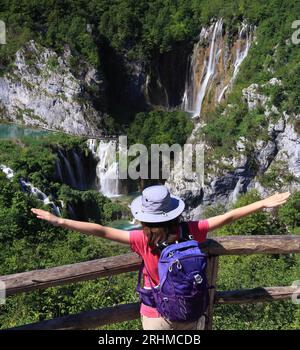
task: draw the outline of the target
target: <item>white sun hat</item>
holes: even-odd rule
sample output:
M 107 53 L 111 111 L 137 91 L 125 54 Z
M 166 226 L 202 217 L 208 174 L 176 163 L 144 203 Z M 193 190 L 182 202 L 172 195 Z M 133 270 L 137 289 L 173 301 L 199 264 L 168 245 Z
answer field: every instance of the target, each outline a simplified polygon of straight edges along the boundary
M 133 200 L 130 206 L 133 217 L 140 221 L 152 223 L 159 222 L 163 222 L 171 220 L 175 218 L 181 214 L 184 210 L 185 206 L 184 201 L 178 197 L 170 194 L 170 193 L 166 186 L 162 185 L 157 185 L 151 186 L 143 190 L 142 194 Z

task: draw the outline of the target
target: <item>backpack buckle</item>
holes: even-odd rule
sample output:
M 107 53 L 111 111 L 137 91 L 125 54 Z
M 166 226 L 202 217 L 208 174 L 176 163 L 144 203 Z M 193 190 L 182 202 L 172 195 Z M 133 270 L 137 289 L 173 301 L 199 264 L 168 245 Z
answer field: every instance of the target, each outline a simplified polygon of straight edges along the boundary
M 194 277 L 196 284 L 201 284 L 203 280 L 202 276 L 198 274 L 194 276 Z

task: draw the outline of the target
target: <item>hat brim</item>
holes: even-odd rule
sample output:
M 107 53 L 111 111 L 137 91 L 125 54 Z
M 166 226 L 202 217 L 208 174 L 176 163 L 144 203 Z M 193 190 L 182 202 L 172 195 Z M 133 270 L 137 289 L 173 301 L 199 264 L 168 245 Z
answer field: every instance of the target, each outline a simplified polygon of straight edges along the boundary
M 170 195 L 172 203 L 172 206 L 174 209 L 163 214 L 153 214 L 145 212 L 141 210 L 142 206 L 142 195 L 139 196 L 133 200 L 130 206 L 131 211 L 134 218 L 142 222 L 156 223 L 157 222 L 163 222 L 171 220 L 177 217 L 183 212 L 185 208 L 185 204 L 183 200 L 182 201 L 179 197 L 172 195 Z

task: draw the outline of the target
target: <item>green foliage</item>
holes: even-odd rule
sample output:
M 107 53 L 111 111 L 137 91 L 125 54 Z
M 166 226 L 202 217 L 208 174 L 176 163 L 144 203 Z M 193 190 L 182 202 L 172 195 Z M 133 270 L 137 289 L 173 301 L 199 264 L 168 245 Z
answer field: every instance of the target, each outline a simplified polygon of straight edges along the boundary
M 297 279 L 297 275 L 295 269 L 296 264 L 294 259 L 287 256 L 274 257 L 270 256 L 257 256 L 233 256 L 220 258 L 220 267 L 217 284 L 219 290 L 232 290 L 246 288 L 291 285 L 293 281 Z M 214 322 L 214 329 L 239 330 L 270 330 L 293 329 L 297 318 L 297 312 L 299 312 L 299 307 L 288 300 L 283 302 L 279 302 L 236 305 L 218 305 L 215 307 Z
M 264 211 L 257 211 L 257 212 L 242 218 L 236 221 L 217 230 L 215 234 L 220 235 L 256 235 L 273 234 L 272 229 L 270 225 L 269 219 L 269 215 Z M 261 199 L 259 195 L 256 191 L 250 191 L 244 195 L 239 198 L 235 204 L 232 209 L 244 206 L 252 203 Z
M 288 185 L 293 182 L 298 182 L 299 180 L 292 174 L 288 171 L 288 167 L 285 161 L 281 161 L 279 160 L 277 161 L 273 161 L 269 167 L 266 172 L 259 176 L 259 181 L 262 186 L 269 189 L 274 189 L 278 191 L 280 191 L 283 187 Z
M 290 229 L 293 230 L 298 227 L 300 226 L 300 192 L 295 192 L 290 197 L 285 205 L 281 206 L 278 211 L 278 215 L 280 220 Z
M 123 246 L 60 228 L 51 226 L 45 222 L 37 219 L 31 212 L 32 207 L 43 207 L 35 196 L 22 192 L 18 180 L 20 175 L 30 179 L 34 185 L 45 187 L 48 194 L 51 188 L 52 192 L 65 202 L 65 209 L 68 204 L 79 207 L 78 213 L 82 215 L 82 219 L 106 224 L 117 218 L 123 217 L 127 210 L 120 204 L 114 203 L 96 191 L 76 191 L 67 186 L 55 183 L 53 177 L 55 154 L 56 147 L 67 149 L 86 147 L 84 141 L 80 138 L 74 138 L 58 135 L 51 135 L 43 139 L 38 140 L 29 138 L 13 141 L 0 141 L 0 164 L 4 163 L 16 169 L 14 178 L 10 181 L 0 171 L 0 224 L 0 276 L 30 270 L 41 269 L 122 254 L 129 251 L 128 247 Z M 8 298 L 6 305 L 1 305 L 0 328 L 5 328 L 83 311 L 136 300 L 136 294 L 134 290 L 136 274 L 132 273 L 127 275 L 118 276 L 56 288 L 19 295 Z M 138 327 L 138 322 L 133 322 L 131 327 Z M 68 211 L 63 210 L 63 215 L 68 216 Z M 50 210 L 46 205 L 43 209 Z
M 216 111 L 206 115 L 207 126 L 203 129 L 207 141 L 213 146 L 214 156 L 233 155 L 236 142 L 243 135 L 248 141 L 246 151 L 250 154 L 256 139 L 266 139 L 266 128 L 268 121 L 260 107 L 249 112 L 241 97 L 241 91 L 251 83 L 264 84 L 274 76 L 282 80 L 282 86 L 267 86 L 262 92 L 267 94 L 280 112 L 299 113 L 300 55 L 299 45 L 293 45 L 290 40 L 293 30 L 290 26 L 300 13 L 300 2 L 269 0 L 242 0 L 236 1 L 206 0 L 146 1 L 120 0 L 113 2 L 106 0 L 59 0 L 0 0 L 0 19 L 5 21 L 7 28 L 7 45 L 0 45 L 0 75 L 10 69 L 15 52 L 29 40 L 34 39 L 39 43 L 62 53 L 66 44 L 70 46 L 73 54 L 71 64 L 75 72 L 82 56 L 99 69 L 102 48 L 107 44 L 116 52 L 127 57 L 146 61 L 159 53 L 169 51 L 178 43 L 195 41 L 202 25 L 208 25 L 212 18 L 223 17 L 227 28 L 233 34 L 238 22 L 245 18 L 257 26 L 255 39 L 248 56 L 243 63 L 228 101 L 231 106 L 224 115 L 224 106 L 220 106 Z M 16 177 L 10 182 L 0 172 L 0 275 L 72 263 L 129 252 L 126 247 L 50 226 L 34 218 L 29 209 L 41 206 L 37 199 L 22 192 L 17 179 L 21 176 L 29 180 L 43 190 L 49 191 L 73 206 L 79 208 L 82 218 L 96 222 L 106 223 L 123 213 L 124 208 L 93 191 L 79 192 L 62 185 L 53 178 L 55 166 L 55 149 L 59 147 L 68 150 L 79 148 L 87 152 L 85 140 L 55 133 L 44 139 L 26 138 L 14 141 L 0 141 L 0 161 L 16 170 Z M 137 273 L 122 275 L 9 297 L 6 306 L 1 306 L 0 327 L 5 328 L 83 311 L 138 300 L 134 291 Z M 300 256 L 279 256 L 221 257 L 218 288 L 222 290 L 277 285 L 288 285 L 299 278 L 300 268 Z M 298 329 L 300 324 L 300 312 L 296 305 L 287 302 L 239 306 L 235 305 L 217 306 L 214 319 L 216 329 Z M 183 112 L 153 112 L 139 113 L 128 129 L 129 143 L 141 143 L 149 147 L 152 143 L 183 144 L 191 133 L 192 123 Z M 277 211 L 260 211 L 213 232 L 218 235 L 234 235 L 285 234 L 287 230 L 300 234 L 299 197 L 298 191 Z M 239 207 L 261 199 L 256 192 L 250 192 L 238 200 L 234 207 Z M 141 327 L 139 320 L 105 327 L 105 329 L 137 329 Z M 110 116 L 103 122 L 109 132 L 117 130 L 118 126 Z M 221 214 L 224 208 L 216 207 L 207 209 L 206 217 Z M 269 174 L 265 181 L 274 183 L 276 171 Z M 50 69 L 55 69 L 57 62 L 51 58 L 48 63 Z M 30 110 L 20 110 L 20 119 Z M 28 55 L 26 59 L 29 64 L 33 58 Z M 295 120 L 293 124 L 299 128 L 299 121 Z
M 245 103 L 241 97 L 243 88 L 248 87 L 251 83 L 255 83 L 262 87 L 259 92 L 269 97 L 268 106 L 274 105 L 279 111 L 280 115 L 285 111 L 292 115 L 292 113 L 299 113 L 299 100 L 298 87 L 300 83 L 299 78 L 299 66 L 300 50 L 299 46 L 292 43 L 291 38 L 294 31 L 291 24 L 297 19 L 297 15 L 300 11 L 300 2 L 280 1 L 274 0 L 266 2 L 258 1 L 228 1 L 222 10 L 219 6 L 221 4 L 217 0 L 210 3 L 210 7 L 207 11 L 205 4 L 202 11 L 208 18 L 222 13 L 228 28 L 232 31 L 236 19 L 240 20 L 241 16 L 248 19 L 251 23 L 256 25 L 255 40 L 246 58 L 243 62 L 233 88 L 228 97 L 227 106 L 223 105 L 205 116 L 207 124 L 202 130 L 208 143 L 213 146 L 213 151 L 208 155 L 213 158 L 223 156 L 229 157 L 233 155 L 236 143 L 241 136 L 245 137 L 248 141 L 247 147 L 250 153 L 256 140 L 268 138 L 267 127 L 270 121 L 274 121 L 278 116 L 271 115 L 266 118 L 260 106 L 255 110 L 249 111 Z M 270 79 L 276 77 L 282 81 L 282 85 L 265 85 Z M 297 131 L 299 122 L 292 116 L 290 122 L 294 122 Z
M 174 144 L 183 145 L 193 129 L 193 124 L 190 118 L 186 114 L 185 112 L 179 111 L 169 112 L 154 111 L 147 113 L 138 113 L 127 131 L 128 141 L 129 144 L 133 144 L 140 143 L 146 146 L 150 150 L 152 144 L 161 144 L 165 143 L 170 146 Z

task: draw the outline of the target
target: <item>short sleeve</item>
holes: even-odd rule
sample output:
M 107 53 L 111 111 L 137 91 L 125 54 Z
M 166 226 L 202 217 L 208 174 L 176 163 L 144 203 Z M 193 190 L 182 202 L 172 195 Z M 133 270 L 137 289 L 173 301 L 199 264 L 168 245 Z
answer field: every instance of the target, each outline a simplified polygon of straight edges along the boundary
M 140 256 L 143 248 L 143 231 L 139 230 L 134 230 L 129 232 L 130 246 L 132 251 L 138 253 Z
M 198 221 L 192 221 L 188 222 L 189 229 L 195 240 L 199 242 L 203 242 L 206 240 L 208 232 L 209 227 L 208 220 L 206 219 Z

